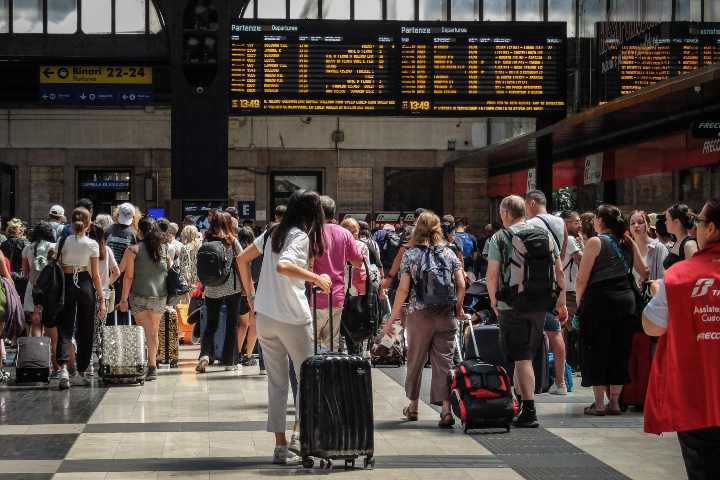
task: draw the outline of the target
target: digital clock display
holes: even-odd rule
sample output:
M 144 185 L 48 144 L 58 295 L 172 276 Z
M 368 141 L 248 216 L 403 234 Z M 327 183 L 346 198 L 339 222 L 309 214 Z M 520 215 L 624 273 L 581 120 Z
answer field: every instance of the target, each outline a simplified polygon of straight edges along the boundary
M 565 110 L 565 23 L 458 22 L 452 23 L 431 22 L 301 21 L 244 20 L 231 25 L 230 92 L 231 113 L 237 115 L 304 114 L 477 116 L 515 115 L 536 116 L 544 112 Z

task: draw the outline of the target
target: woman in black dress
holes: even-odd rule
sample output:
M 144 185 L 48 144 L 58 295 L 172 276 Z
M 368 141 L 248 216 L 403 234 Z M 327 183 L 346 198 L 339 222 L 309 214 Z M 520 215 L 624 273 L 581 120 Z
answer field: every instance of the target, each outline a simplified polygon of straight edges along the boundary
M 632 318 L 635 311 L 635 298 L 630 281 L 630 273 L 634 267 L 643 281 L 647 278 L 648 268 L 637 246 L 628 233 L 628 224 L 618 208 L 610 205 L 602 205 L 597 209 L 594 221 L 594 228 L 598 236 L 589 239 L 586 243 L 576 282 L 576 290 L 581 320 L 580 329 L 582 376 L 582 386 L 593 387 L 595 402 L 585 409 L 585 414 L 599 416 L 620 414 L 619 398 L 623 386 L 630 381 L 628 365 L 633 328 Z M 606 395 L 610 403 L 606 407 L 605 400 Z

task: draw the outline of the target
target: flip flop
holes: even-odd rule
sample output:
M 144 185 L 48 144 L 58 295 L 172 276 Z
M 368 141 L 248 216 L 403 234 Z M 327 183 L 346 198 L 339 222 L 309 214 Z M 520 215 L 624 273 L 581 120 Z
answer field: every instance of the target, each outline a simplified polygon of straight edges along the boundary
M 584 409 L 584 413 L 585 415 L 594 416 L 605 416 L 607 411 L 603 410 L 597 410 L 596 407 L 595 403 L 592 404 Z

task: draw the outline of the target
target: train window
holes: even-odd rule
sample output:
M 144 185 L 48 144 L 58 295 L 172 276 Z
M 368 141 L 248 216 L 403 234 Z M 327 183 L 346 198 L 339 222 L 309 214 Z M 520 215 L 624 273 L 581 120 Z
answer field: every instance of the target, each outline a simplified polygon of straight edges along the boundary
M 14 0 L 13 5 L 13 33 L 43 33 L 43 27 L 42 0 Z
M 575 0 L 549 0 L 548 5 L 548 20 L 554 22 L 566 22 L 567 26 L 567 36 L 570 38 L 574 38 L 576 33 L 576 4 Z
M 290 18 L 295 19 L 318 19 L 318 0 L 291 0 Z
M 356 0 L 354 9 L 355 19 L 360 20 L 382 20 L 382 0 Z
M 115 3 L 116 13 L 116 24 L 115 29 L 116 33 L 125 34 L 140 34 L 145 33 L 145 4 L 146 0 L 125 0 Z
M 447 20 L 447 0 L 420 0 L 419 5 L 419 19 L 431 21 L 434 20 Z
M 82 31 L 87 34 L 106 34 L 111 33 L 111 0 L 82 0 L 81 25 Z
M 451 20 L 456 21 L 477 21 L 480 17 L 480 7 L 482 0 L 452 0 L 451 9 Z
M 323 12 L 322 13 L 324 19 L 342 19 L 346 20 L 350 19 L 350 0 L 323 0 L 322 5 Z
M 77 0 L 47 0 L 47 32 L 51 34 L 74 34 L 77 30 Z
M 387 20 L 415 20 L 415 15 L 414 0 L 387 0 Z
M 0 33 L 9 33 L 9 11 L 8 0 L 0 0 Z
M 516 0 L 516 20 L 521 21 L 543 21 L 543 2 L 540 0 Z

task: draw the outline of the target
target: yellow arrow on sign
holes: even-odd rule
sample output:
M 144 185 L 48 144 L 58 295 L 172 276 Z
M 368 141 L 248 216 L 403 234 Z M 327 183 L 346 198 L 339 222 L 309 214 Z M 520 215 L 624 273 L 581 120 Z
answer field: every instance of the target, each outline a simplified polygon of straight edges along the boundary
M 59 66 L 40 66 L 39 73 L 40 84 L 119 84 L 152 85 L 153 75 L 152 67 L 140 66 L 92 66 L 63 65 Z

